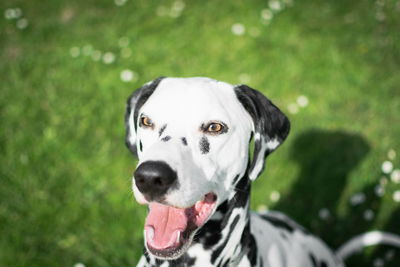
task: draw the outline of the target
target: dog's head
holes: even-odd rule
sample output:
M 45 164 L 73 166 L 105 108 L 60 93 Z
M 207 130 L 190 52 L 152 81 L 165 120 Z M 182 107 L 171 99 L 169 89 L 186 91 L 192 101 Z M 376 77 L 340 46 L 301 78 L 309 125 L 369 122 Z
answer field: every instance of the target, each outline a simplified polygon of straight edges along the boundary
M 125 118 L 126 122 L 126 143 L 129 149 L 138 156 L 139 162 L 133 178 L 133 190 L 138 203 L 149 204 L 149 212 L 145 225 L 145 237 L 147 250 L 158 258 L 171 259 L 181 256 L 191 243 L 194 233 L 212 216 L 218 205 L 226 200 L 235 187 L 236 177 L 247 175 L 252 180 L 256 179 L 264 167 L 265 157 L 279 146 L 288 135 L 290 124 L 285 115 L 265 97 L 259 92 L 244 85 L 236 86 L 206 78 L 158 78 L 135 91 L 128 100 Z M 254 155 L 249 163 L 249 142 L 254 135 Z

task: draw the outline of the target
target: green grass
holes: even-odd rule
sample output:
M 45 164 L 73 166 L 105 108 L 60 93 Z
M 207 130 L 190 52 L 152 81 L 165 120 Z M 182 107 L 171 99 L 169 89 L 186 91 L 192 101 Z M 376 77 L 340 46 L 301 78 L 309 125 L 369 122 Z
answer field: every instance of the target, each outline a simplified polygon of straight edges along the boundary
M 289 115 L 292 123 L 292 131 L 286 143 L 268 159 L 266 170 L 253 187 L 252 206 L 266 205 L 270 208 L 284 211 L 324 239 L 331 247 L 337 247 L 354 234 L 373 229 L 384 229 L 399 233 L 400 205 L 392 200 L 393 191 L 400 189 L 400 185 L 389 181 L 383 198 L 375 196 L 373 189 L 383 175 L 380 169 L 389 149 L 397 150 L 398 156 L 393 161 L 395 168 L 400 168 L 400 5 L 394 0 L 379 1 L 309 0 L 299 1 L 277 13 L 267 26 L 261 19 L 261 10 L 268 8 L 268 1 L 185 1 L 185 8 L 179 17 L 157 16 L 161 6 L 168 11 L 174 1 L 129 1 L 120 8 L 111 1 L 21 1 L 13 0 L 0 2 L 2 15 L 7 8 L 20 7 L 30 24 L 23 30 L 16 28 L 16 20 L 0 20 L 0 266 L 72 266 L 79 261 L 89 266 L 133 266 L 142 252 L 142 227 L 146 210 L 135 203 L 131 193 L 130 180 L 136 161 L 125 148 L 123 118 L 126 98 L 136 87 L 158 76 L 207 76 L 237 84 L 244 73 L 250 77 L 249 85 L 262 91 Z M 71 57 L 70 48 L 90 45 L 96 50 L 113 52 L 117 59 L 111 64 L 93 61 L 90 56 Z M 363 254 L 352 258 L 349 266 L 371 266 L 374 259 L 385 255 L 390 248 L 367 249 Z M 289 114 L 288 105 L 295 102 L 299 95 L 306 95 L 311 103 L 296 114 Z M 138 74 L 138 80 L 127 83 L 121 81 L 120 74 L 123 69 L 131 69 Z M 366 192 L 366 202 L 356 207 L 349 205 L 349 200 L 356 192 Z M 130 57 L 123 57 L 118 42 L 122 36 L 129 39 Z M 231 26 L 241 22 L 247 30 L 243 36 L 232 35 Z M 317 217 L 321 208 L 328 208 L 331 215 L 326 221 Z M 373 221 L 364 221 L 363 214 L 366 209 L 374 210 Z M 399 266 L 400 251 L 396 250 L 396 260 L 388 261 L 386 266 Z M 280 201 L 270 201 L 270 192 L 280 191 Z

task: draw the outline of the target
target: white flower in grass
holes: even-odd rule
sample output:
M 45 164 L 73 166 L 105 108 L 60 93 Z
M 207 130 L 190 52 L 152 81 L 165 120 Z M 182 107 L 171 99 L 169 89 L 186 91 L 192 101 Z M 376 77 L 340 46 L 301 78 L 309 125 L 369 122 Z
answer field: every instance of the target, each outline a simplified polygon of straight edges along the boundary
M 185 7 L 185 3 L 183 1 L 179 1 L 179 0 L 174 2 L 169 13 L 170 17 L 176 18 L 180 16 Z
M 320 209 L 318 214 L 320 219 L 325 220 L 329 218 L 330 217 L 330 213 L 328 209 L 327 208 L 324 208 Z
M 70 55 L 74 58 L 78 57 L 80 54 L 80 48 L 78 47 L 74 47 L 70 48 Z
M 250 28 L 249 33 L 250 36 L 255 38 L 256 37 L 260 36 L 261 33 L 259 29 L 255 27 L 251 27 L 253 28 Z
M 384 195 L 385 191 L 384 187 L 380 185 L 376 185 L 374 189 L 375 193 L 378 197 L 382 197 Z
M 122 6 L 126 4 L 127 0 L 114 0 L 115 5 L 118 6 Z
M 243 24 L 239 23 L 236 23 L 232 25 L 231 29 L 232 33 L 238 36 L 240 36 L 244 34 L 245 32 L 245 26 Z
M 353 195 L 350 199 L 350 203 L 353 207 L 354 206 L 364 203 L 366 198 L 364 193 L 362 192 L 358 193 L 357 193 Z
M 27 27 L 29 24 L 28 20 L 26 18 L 22 18 L 18 20 L 16 24 L 17 28 L 22 30 L 23 29 L 27 28 Z
M 291 103 L 293 104 L 290 104 L 287 106 L 289 113 L 293 114 L 297 114 L 299 112 L 299 108 L 297 104 L 295 103 Z
M 251 80 L 251 78 L 249 74 L 243 73 L 241 74 L 240 74 L 238 78 L 239 78 L 240 83 L 241 83 L 245 84 L 250 82 Z
M 367 221 L 371 221 L 374 217 L 375 214 L 374 213 L 371 209 L 367 209 L 369 210 L 365 210 L 363 215 L 365 220 Z
M 181 16 L 181 12 L 179 11 L 178 11 L 171 9 L 169 13 L 169 16 L 172 18 L 177 18 Z
M 94 61 L 99 61 L 101 59 L 102 55 L 101 51 L 97 50 L 95 50 L 93 51 L 91 56 Z
M 391 181 L 397 184 L 398 183 L 400 183 L 400 171 L 399 169 L 395 169 L 391 174 Z
M 393 160 L 396 158 L 396 151 L 394 149 L 390 149 L 388 152 L 387 157 L 388 155 L 388 159 Z
M 172 9 L 178 11 L 183 11 L 185 7 L 185 3 L 182 1 L 178 0 L 174 2 L 172 6 Z
M 92 45 L 85 45 L 82 49 L 82 51 L 83 55 L 88 56 L 90 56 L 92 54 L 93 50 L 93 49 Z
M 268 4 L 271 10 L 278 11 L 282 9 L 282 5 L 280 1 L 276 0 L 272 0 L 268 2 L 270 3 Z
M 15 17 L 14 13 L 14 9 L 10 8 L 6 9 L 4 13 L 4 17 L 9 20 L 13 19 Z
M 393 194 L 393 200 L 396 202 L 400 202 L 400 190 L 396 190 Z
M 163 6 L 159 6 L 158 8 L 157 6 L 156 13 L 158 16 L 166 16 L 168 14 L 168 10 L 167 8 Z
M 373 267 L 382 267 L 384 266 L 384 262 L 383 259 L 379 258 L 375 258 L 377 259 L 374 259 L 373 263 Z
M 106 52 L 103 56 L 103 58 L 102 58 L 104 63 L 106 64 L 110 64 L 114 62 L 115 61 L 115 57 L 114 53 L 110 52 Z
M 383 7 L 385 4 L 385 0 L 378 0 L 375 2 L 376 6 L 381 7 Z
M 395 250 L 391 249 L 390 250 L 386 252 L 384 258 L 385 256 L 385 260 L 390 261 L 394 259 L 395 254 Z
M 293 0 L 284 0 L 283 2 L 288 6 L 293 6 L 294 3 Z
M 86 266 L 82 263 L 76 263 L 76 265 L 75 263 L 73 267 L 84 267 Z
M 388 173 L 392 172 L 393 168 L 393 166 L 392 162 L 388 161 L 384 161 L 382 164 L 381 168 L 383 173 L 389 174 Z
M 257 208 L 257 211 L 260 212 L 264 212 L 268 211 L 268 207 L 266 205 L 262 204 L 263 205 L 259 205 Z
M 376 11 L 375 17 L 377 21 L 381 22 L 385 20 L 386 18 L 386 16 L 384 12 L 382 11 L 378 11 L 377 13 Z
M 261 15 L 262 19 L 269 21 L 270 20 L 273 18 L 273 12 L 269 9 L 264 9 L 261 11 Z
M 118 43 L 119 47 L 124 48 L 122 47 L 126 47 L 128 46 L 130 42 L 128 37 L 124 36 L 126 37 L 121 37 L 118 41 Z
M 121 51 L 121 56 L 124 58 L 129 58 L 132 54 L 132 52 L 130 48 L 126 47 L 124 48 L 122 48 Z
M 20 18 L 22 15 L 22 10 L 19 8 L 15 8 L 14 11 L 15 18 Z
M 9 8 L 5 10 L 4 15 L 6 19 L 10 20 L 20 18 L 22 15 L 22 10 L 19 8 Z
M 120 74 L 120 77 L 122 81 L 127 82 L 136 81 L 137 79 L 137 74 L 134 72 L 128 69 L 125 69 L 127 70 L 123 70 Z
M 303 95 L 300 95 L 297 99 L 297 101 L 296 101 L 299 106 L 302 107 L 306 107 L 309 103 L 309 101 L 307 97 Z
M 271 201 L 275 202 L 279 201 L 280 197 L 280 193 L 277 191 L 273 191 L 272 193 L 271 191 L 270 197 Z

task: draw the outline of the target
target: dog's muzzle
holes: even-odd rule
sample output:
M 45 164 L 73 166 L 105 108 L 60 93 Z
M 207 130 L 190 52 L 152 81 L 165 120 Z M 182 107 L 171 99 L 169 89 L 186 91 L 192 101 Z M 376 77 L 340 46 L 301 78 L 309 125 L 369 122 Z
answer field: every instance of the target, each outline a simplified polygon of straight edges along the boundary
M 134 173 L 135 183 L 140 192 L 144 195 L 147 201 L 153 201 L 160 200 L 166 193 L 170 188 L 177 184 L 177 175 L 175 171 L 171 169 L 169 165 L 162 161 L 147 161 L 142 163 L 141 163 Z

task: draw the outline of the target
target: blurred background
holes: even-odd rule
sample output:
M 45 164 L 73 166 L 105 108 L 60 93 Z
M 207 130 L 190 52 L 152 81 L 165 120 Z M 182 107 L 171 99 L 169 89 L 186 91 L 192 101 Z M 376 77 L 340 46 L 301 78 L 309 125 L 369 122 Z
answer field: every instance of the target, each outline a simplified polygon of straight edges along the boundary
M 229 1 L 149 0 L 29 1 L 7 0 L 0 3 L 0 266 L 134 266 L 142 252 L 142 234 L 146 208 L 136 204 L 131 193 L 131 177 L 137 161 L 124 146 L 124 115 L 126 99 L 134 89 L 159 76 L 206 76 L 236 84 L 244 83 L 263 92 L 288 115 L 292 123 L 292 131 L 284 145 L 269 157 L 266 170 L 253 186 L 252 207 L 259 210 L 274 209 L 284 211 L 323 239 L 334 249 L 353 236 L 368 230 L 380 229 L 400 233 L 400 0 L 279 0 Z M 347 266 L 400 266 L 400 250 L 389 247 L 368 248 L 351 258 Z

